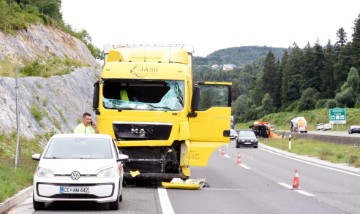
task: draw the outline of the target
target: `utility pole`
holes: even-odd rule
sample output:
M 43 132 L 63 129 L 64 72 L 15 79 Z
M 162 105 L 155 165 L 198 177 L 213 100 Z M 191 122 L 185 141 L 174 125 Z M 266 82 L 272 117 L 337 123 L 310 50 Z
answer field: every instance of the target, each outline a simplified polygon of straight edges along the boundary
M 19 86 L 18 85 L 18 67 L 16 67 L 15 87 L 16 99 L 16 112 L 17 130 L 17 145 L 16 149 L 15 164 L 15 170 L 17 167 L 21 167 L 21 162 L 22 162 L 21 158 L 21 154 L 20 137 L 20 128 L 19 119 L 20 121 L 19 114 L 19 106 L 18 102 L 19 98 L 18 93 Z

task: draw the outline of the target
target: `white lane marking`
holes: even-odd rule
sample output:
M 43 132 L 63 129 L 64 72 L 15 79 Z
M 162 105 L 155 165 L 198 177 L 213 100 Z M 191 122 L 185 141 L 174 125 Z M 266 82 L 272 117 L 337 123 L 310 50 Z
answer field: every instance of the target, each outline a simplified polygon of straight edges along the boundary
M 213 191 L 247 191 L 244 189 L 233 189 L 229 188 L 231 189 L 227 188 L 202 188 L 202 190 Z
M 356 176 L 360 177 L 360 174 L 353 173 L 330 167 L 318 164 L 303 160 L 291 157 L 286 155 L 280 154 L 276 152 L 271 151 L 263 148 L 260 148 L 260 149 L 283 157 L 294 160 L 312 165 L 335 171 L 340 172 L 347 174 Z
M 173 209 L 169 198 L 167 193 L 166 189 L 162 188 L 158 188 L 158 190 L 159 198 L 163 214 L 174 214 L 174 210 Z
M 294 190 L 295 191 L 299 193 L 310 197 L 313 197 L 316 196 L 303 190 Z M 289 189 L 293 190 L 291 185 L 285 184 L 287 183 L 279 182 L 277 183 Z
M 223 155 L 227 158 L 229 158 L 231 157 L 227 155 L 227 154 Z
M 236 164 L 246 169 L 250 170 L 251 168 L 250 167 L 243 164 Z

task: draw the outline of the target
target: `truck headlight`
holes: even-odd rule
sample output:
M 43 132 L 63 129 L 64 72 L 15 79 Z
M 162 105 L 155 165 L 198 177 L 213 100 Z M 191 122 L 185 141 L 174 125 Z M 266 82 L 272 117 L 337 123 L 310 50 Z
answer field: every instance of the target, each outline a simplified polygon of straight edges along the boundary
M 107 168 L 100 171 L 97 175 L 97 177 L 103 178 L 106 177 L 114 177 L 115 175 L 115 168 L 113 167 L 109 167 L 111 168 Z
M 54 173 L 50 170 L 45 168 L 39 167 L 38 167 L 35 173 L 37 176 L 42 177 L 51 178 L 55 176 Z

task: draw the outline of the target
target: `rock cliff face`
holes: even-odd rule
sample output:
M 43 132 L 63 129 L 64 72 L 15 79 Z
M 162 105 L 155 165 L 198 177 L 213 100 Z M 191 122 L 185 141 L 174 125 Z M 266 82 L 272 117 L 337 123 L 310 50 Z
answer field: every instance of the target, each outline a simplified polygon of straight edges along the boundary
M 93 85 L 96 81 L 100 71 L 92 68 L 78 68 L 70 74 L 59 76 L 54 76 L 49 78 L 33 77 L 19 78 L 18 100 L 20 116 L 20 126 L 21 134 L 28 137 L 33 137 L 35 133 L 42 134 L 50 132 L 63 133 L 71 132 L 81 118 L 83 112 L 87 112 L 92 113 L 92 107 Z M 11 132 L 16 130 L 16 101 L 15 78 L 4 77 L 0 77 L 0 90 L 1 94 L 0 101 L 0 131 Z
M 29 77 L 19 78 L 18 101 L 20 113 L 20 128 L 21 134 L 27 137 L 32 137 L 36 134 L 43 134 L 51 132 L 62 133 L 70 133 L 80 120 L 83 113 L 86 112 L 93 114 L 92 107 L 93 85 L 97 80 L 100 75 L 99 63 L 94 59 L 84 43 L 69 35 L 55 28 L 38 25 L 34 25 L 25 30 L 19 32 L 14 36 L 6 34 L 0 32 L 0 60 L 10 60 L 14 64 L 20 64 L 26 61 L 32 61 L 38 58 L 45 59 L 54 55 L 60 58 L 66 58 L 77 59 L 90 67 L 78 68 L 69 74 L 61 76 L 53 76 L 48 78 L 36 77 Z M 16 101 L 15 78 L 5 77 L 0 77 L 0 132 L 11 132 L 16 131 Z
M 85 44 L 68 34 L 56 28 L 42 25 L 32 25 L 25 30 L 21 30 L 14 36 L 0 32 L 0 60 L 9 60 L 14 64 L 21 64 L 25 61 L 26 62 L 33 61 L 38 58 L 47 58 L 54 56 L 61 58 L 65 58 L 65 57 L 78 60 L 92 67 L 100 66 L 93 57 Z

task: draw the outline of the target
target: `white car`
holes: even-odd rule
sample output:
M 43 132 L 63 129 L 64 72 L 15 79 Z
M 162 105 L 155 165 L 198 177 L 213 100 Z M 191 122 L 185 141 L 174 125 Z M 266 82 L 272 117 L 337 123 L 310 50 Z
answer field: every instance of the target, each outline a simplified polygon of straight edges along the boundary
M 51 138 L 45 148 L 43 154 L 35 154 L 31 156 L 35 160 L 39 160 L 38 166 L 34 174 L 33 183 L 33 206 L 35 210 L 40 210 L 45 208 L 45 203 L 57 201 L 91 201 L 101 203 L 109 203 L 109 208 L 115 210 L 119 210 L 119 204 L 122 200 L 123 167 L 122 162 L 128 158 L 128 155 L 120 154 L 114 141 L 109 135 L 97 134 L 57 134 Z
M 323 131 L 330 130 L 332 129 L 332 125 L 328 123 L 327 123 L 323 125 Z
M 232 129 L 230 129 L 230 139 L 234 139 L 238 138 L 238 134 L 237 134 L 236 130 Z
M 319 123 L 318 125 L 317 123 L 317 130 L 323 130 L 324 128 L 324 124 L 323 123 Z

